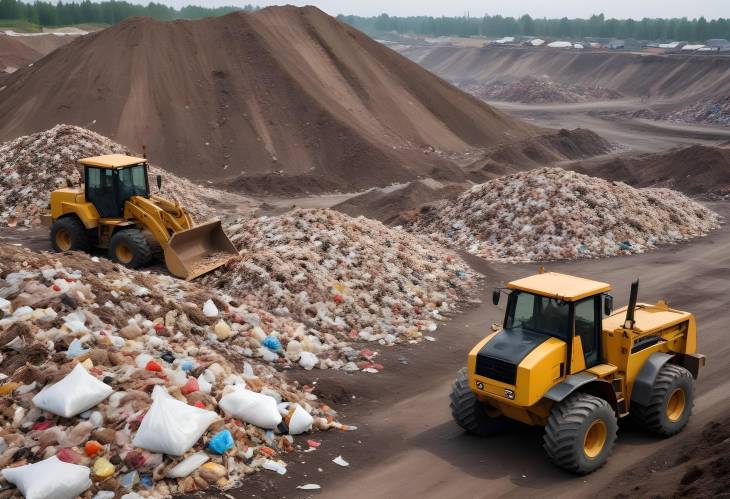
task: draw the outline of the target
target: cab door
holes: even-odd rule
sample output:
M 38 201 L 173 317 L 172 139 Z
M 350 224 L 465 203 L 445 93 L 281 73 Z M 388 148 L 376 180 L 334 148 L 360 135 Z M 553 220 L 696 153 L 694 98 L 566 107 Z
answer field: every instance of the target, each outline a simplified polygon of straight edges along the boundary
M 575 336 L 580 338 L 586 368 L 590 368 L 600 363 L 600 343 L 601 321 L 601 298 L 598 294 L 575 303 L 574 325 Z
M 120 203 L 118 202 L 117 175 L 115 170 L 108 168 L 85 167 L 85 197 L 86 201 L 94 204 L 101 218 L 118 218 L 122 216 Z

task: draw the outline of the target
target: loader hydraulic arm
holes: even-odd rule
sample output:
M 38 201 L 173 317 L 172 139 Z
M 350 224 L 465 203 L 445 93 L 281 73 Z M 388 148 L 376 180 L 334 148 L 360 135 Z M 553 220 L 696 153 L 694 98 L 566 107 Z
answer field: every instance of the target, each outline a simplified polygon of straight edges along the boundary
M 192 227 L 192 220 L 189 214 L 179 206 L 161 198 L 154 197 L 149 199 L 141 196 L 134 196 L 125 201 L 124 215 L 125 219 L 136 219 L 147 229 L 152 233 L 160 245 L 166 246 L 172 234 L 186 230 Z

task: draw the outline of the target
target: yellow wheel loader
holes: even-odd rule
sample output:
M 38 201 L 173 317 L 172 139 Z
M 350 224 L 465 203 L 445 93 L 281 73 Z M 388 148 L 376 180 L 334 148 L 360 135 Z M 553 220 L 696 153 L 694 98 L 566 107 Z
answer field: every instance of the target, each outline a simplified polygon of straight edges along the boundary
M 592 473 L 606 462 L 616 439 L 618 419 L 630 415 L 646 430 L 664 436 L 676 435 L 687 424 L 693 407 L 694 384 L 705 357 L 696 353 L 696 323 L 692 314 L 670 308 L 666 302 L 660 301 L 653 305 L 637 303 L 638 281 L 632 284 L 629 305 L 614 312 L 610 284 L 557 273 L 541 273 L 510 282 L 506 288 L 493 290 L 493 303 L 497 306 L 503 293 L 508 295 L 504 322 L 470 351 L 466 368 L 459 372 L 450 397 L 452 414 L 456 422 L 469 433 L 485 436 L 501 433 L 517 422 L 544 427 L 543 446 L 549 458 L 558 466 L 578 474 Z
M 151 261 L 155 240 L 164 253 L 166 266 L 172 275 L 189 280 L 221 266 L 238 253 L 224 232 L 219 219 L 195 226 L 190 215 L 177 201 L 173 202 L 150 193 L 147 159 L 118 154 L 113 154 L 82 159 L 78 161 L 84 171 L 84 184 L 79 187 L 72 187 L 55 190 L 51 195 L 50 212 L 44 215 L 43 222 L 49 227 L 52 246 L 57 251 L 88 251 L 94 248 L 106 249 L 110 259 L 131 268 L 139 268 Z M 157 175 L 157 189 L 161 189 L 161 177 Z

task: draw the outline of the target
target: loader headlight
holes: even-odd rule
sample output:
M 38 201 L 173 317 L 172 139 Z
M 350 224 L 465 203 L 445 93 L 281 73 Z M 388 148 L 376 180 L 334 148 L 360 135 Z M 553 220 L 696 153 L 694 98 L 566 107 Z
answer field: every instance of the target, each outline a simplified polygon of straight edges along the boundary
M 477 380 L 476 385 L 479 390 L 483 390 L 484 388 L 484 384 L 482 382 L 478 381 Z
M 504 392 L 505 397 L 511 400 L 514 400 L 515 396 L 515 395 L 514 391 L 509 389 L 505 389 Z

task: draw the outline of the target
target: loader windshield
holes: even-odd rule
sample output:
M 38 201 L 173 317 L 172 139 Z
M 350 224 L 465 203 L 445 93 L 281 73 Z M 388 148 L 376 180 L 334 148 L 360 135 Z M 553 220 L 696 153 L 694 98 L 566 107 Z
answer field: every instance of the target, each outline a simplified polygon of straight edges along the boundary
M 505 327 L 508 329 L 517 328 L 525 329 L 559 338 L 567 341 L 570 334 L 570 304 L 562 301 L 521 291 L 514 291 L 510 296 Z
M 120 200 L 123 203 L 132 196 L 143 196 L 147 197 L 149 193 L 146 165 L 140 164 L 119 170 L 119 186 Z

